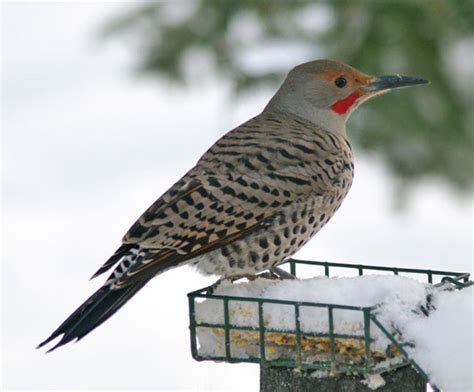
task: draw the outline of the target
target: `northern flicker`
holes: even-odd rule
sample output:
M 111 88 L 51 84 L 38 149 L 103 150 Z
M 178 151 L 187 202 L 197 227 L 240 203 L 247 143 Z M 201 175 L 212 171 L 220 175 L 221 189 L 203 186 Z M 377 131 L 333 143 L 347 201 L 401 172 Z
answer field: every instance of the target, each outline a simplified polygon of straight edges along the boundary
M 116 266 L 103 286 L 87 300 L 62 324 L 39 347 L 62 335 L 61 339 L 50 351 L 75 339 L 80 339 L 105 321 L 155 276 L 177 266 L 194 265 L 201 272 L 226 278 L 257 273 L 275 267 L 296 252 L 327 223 L 340 206 L 352 183 L 354 166 L 351 147 L 346 134 L 346 121 L 359 104 L 370 98 L 395 88 L 427 83 L 424 79 L 400 76 L 373 77 L 337 61 L 319 60 L 300 65 L 291 70 L 281 87 L 260 114 L 224 135 L 202 156 L 195 166 L 148 208 L 123 237 L 121 246 L 92 277 L 97 276 Z

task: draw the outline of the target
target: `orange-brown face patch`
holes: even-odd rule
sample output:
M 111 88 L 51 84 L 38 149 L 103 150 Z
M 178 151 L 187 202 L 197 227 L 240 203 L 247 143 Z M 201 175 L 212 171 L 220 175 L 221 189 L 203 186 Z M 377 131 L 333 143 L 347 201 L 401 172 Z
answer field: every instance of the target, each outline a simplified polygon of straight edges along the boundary
M 349 70 L 343 71 L 339 69 L 329 69 L 322 73 L 320 76 L 321 79 L 331 82 L 335 81 L 338 76 L 344 76 L 347 80 L 347 86 L 352 88 L 356 88 L 361 85 L 363 85 L 370 81 L 371 76 L 365 74 L 356 70 Z

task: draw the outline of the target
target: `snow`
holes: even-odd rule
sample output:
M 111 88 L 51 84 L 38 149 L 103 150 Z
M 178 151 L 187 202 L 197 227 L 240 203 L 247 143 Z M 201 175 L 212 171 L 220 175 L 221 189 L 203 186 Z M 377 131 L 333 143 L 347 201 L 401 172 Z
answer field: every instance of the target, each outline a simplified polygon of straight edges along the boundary
M 434 296 L 434 304 L 436 311 L 432 312 L 429 317 L 411 319 L 403 325 L 404 336 L 408 337 L 416 344 L 415 348 L 407 350 L 424 371 L 429 374 L 430 381 L 443 391 L 464 392 L 474 391 L 473 374 L 473 351 L 473 341 L 474 286 L 458 291 L 447 291 L 441 292 Z
M 366 376 L 365 380 L 362 381 L 363 384 L 367 385 L 370 389 L 375 390 L 385 385 L 385 381 L 381 375 L 377 374 L 372 374 L 374 375 L 370 375 Z
M 213 294 L 240 297 L 256 297 L 301 302 L 326 303 L 364 307 L 376 306 L 375 313 L 378 320 L 391 332 L 400 331 L 403 341 L 414 345 L 405 347 L 409 354 L 429 376 L 431 383 L 444 391 L 463 392 L 474 391 L 472 379 L 472 341 L 473 289 L 470 287 L 460 291 L 446 291 L 404 276 L 369 275 L 349 278 L 317 277 L 309 279 L 274 281 L 260 278 L 252 282 L 234 283 L 222 283 Z M 272 304 L 264 303 L 263 308 L 264 328 L 286 331 L 295 330 L 295 309 L 293 305 Z M 329 333 L 328 308 L 300 305 L 300 326 L 302 333 Z M 198 327 L 199 353 L 210 358 L 225 356 L 224 329 Z M 363 336 L 364 331 L 363 313 L 356 310 L 334 309 L 334 328 L 336 333 Z M 257 327 L 259 323 L 257 302 L 231 301 L 229 303 L 229 320 L 232 325 Z M 251 339 L 252 331 L 231 330 L 231 355 L 235 358 L 259 357 L 258 341 Z M 207 299 L 196 303 L 196 319 L 198 323 L 224 324 L 223 300 Z M 387 353 L 391 342 L 376 325 L 371 323 L 371 336 L 373 340 L 370 347 L 372 353 Z M 380 356 L 375 368 L 382 369 L 401 361 L 401 357 L 396 355 Z M 284 358 L 282 352 L 272 348 L 266 355 L 274 355 L 269 359 Z M 428 294 L 432 298 L 428 317 L 420 309 L 426 308 Z
M 351 278 L 335 278 L 319 277 L 310 279 L 277 281 L 264 279 L 258 279 L 252 282 L 232 284 L 223 282 L 216 290 L 214 294 L 241 297 L 258 297 L 300 302 L 325 303 L 365 307 L 381 304 L 390 312 L 393 319 L 404 318 L 426 302 L 426 296 L 431 288 L 427 285 L 406 277 L 394 276 L 378 276 L 374 275 Z M 295 330 L 295 320 L 294 305 L 264 304 L 264 319 L 266 329 Z M 329 328 L 327 307 L 300 306 L 300 326 L 302 332 L 328 333 Z M 363 336 L 364 326 L 363 314 L 359 311 L 340 309 L 334 309 L 334 333 Z M 239 301 L 229 301 L 229 320 L 232 325 L 258 327 L 258 307 L 256 303 Z M 223 302 L 219 300 L 208 300 L 196 305 L 197 321 L 218 324 L 224 324 Z M 384 352 L 390 342 L 380 330 L 374 329 L 372 336 L 375 340 L 374 349 Z M 213 356 L 220 353 L 212 351 L 215 348 L 202 344 L 202 353 Z M 384 320 L 389 324 L 390 320 Z

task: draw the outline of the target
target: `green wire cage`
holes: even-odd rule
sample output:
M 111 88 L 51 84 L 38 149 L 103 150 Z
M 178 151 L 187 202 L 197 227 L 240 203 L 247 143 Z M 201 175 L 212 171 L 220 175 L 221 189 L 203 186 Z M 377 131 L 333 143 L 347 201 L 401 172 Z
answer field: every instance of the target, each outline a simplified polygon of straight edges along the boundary
M 257 363 L 267 366 L 277 366 L 307 370 L 319 370 L 328 371 L 333 374 L 344 373 L 365 375 L 378 374 L 410 363 L 427 381 L 427 375 L 409 356 L 405 349 L 410 343 L 404 342 L 400 333 L 390 331 L 377 317 L 375 310 L 376 306 L 362 307 L 337 304 L 293 301 L 265 298 L 231 296 L 215 294 L 212 286 L 188 293 L 190 323 L 191 349 L 193 358 L 199 361 L 208 360 L 235 363 L 244 362 Z M 314 275 L 332 276 L 334 270 L 344 270 L 360 276 L 370 272 L 387 273 L 397 275 L 420 276 L 431 285 L 452 289 L 460 289 L 471 284 L 469 273 L 433 270 L 360 265 L 291 259 L 283 264 L 294 276 L 298 276 L 298 271 L 303 268 L 311 268 Z M 286 330 L 269 328 L 264 321 L 264 305 L 293 307 L 295 329 Z M 328 333 L 312 333 L 302 330 L 300 319 L 301 308 L 322 308 L 327 316 Z M 356 312 L 363 321 L 363 334 L 342 334 L 337 332 L 334 321 L 334 313 L 340 310 Z M 258 314 L 258 325 L 240 325 L 231 322 L 230 305 L 236 303 L 251 303 L 256 307 Z M 223 322 L 205 322 L 197 320 L 196 305 L 204 300 L 213 300 L 222 304 L 223 314 L 221 318 Z M 202 353 L 199 348 L 199 331 L 210 331 L 222 337 L 223 345 L 222 355 Z M 377 354 L 372 351 L 373 333 L 378 328 L 391 342 L 386 352 Z M 254 342 L 252 355 L 242 355 L 237 348 L 239 337 L 244 335 Z M 285 347 L 285 353 L 277 356 L 273 355 L 276 343 Z M 315 347 L 319 347 L 320 355 L 307 354 Z

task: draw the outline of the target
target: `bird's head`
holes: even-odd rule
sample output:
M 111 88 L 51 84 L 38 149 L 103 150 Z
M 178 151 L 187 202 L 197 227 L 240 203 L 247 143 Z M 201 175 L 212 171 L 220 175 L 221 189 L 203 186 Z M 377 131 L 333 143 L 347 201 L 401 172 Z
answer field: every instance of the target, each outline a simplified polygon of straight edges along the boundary
M 317 60 L 302 64 L 292 69 L 289 73 L 283 84 L 267 106 L 266 110 L 282 111 L 302 117 L 332 132 L 345 134 L 345 124 L 351 113 L 362 103 L 371 98 L 396 88 L 428 83 L 428 81 L 420 78 L 396 75 L 392 76 L 371 76 L 340 62 L 328 60 Z

